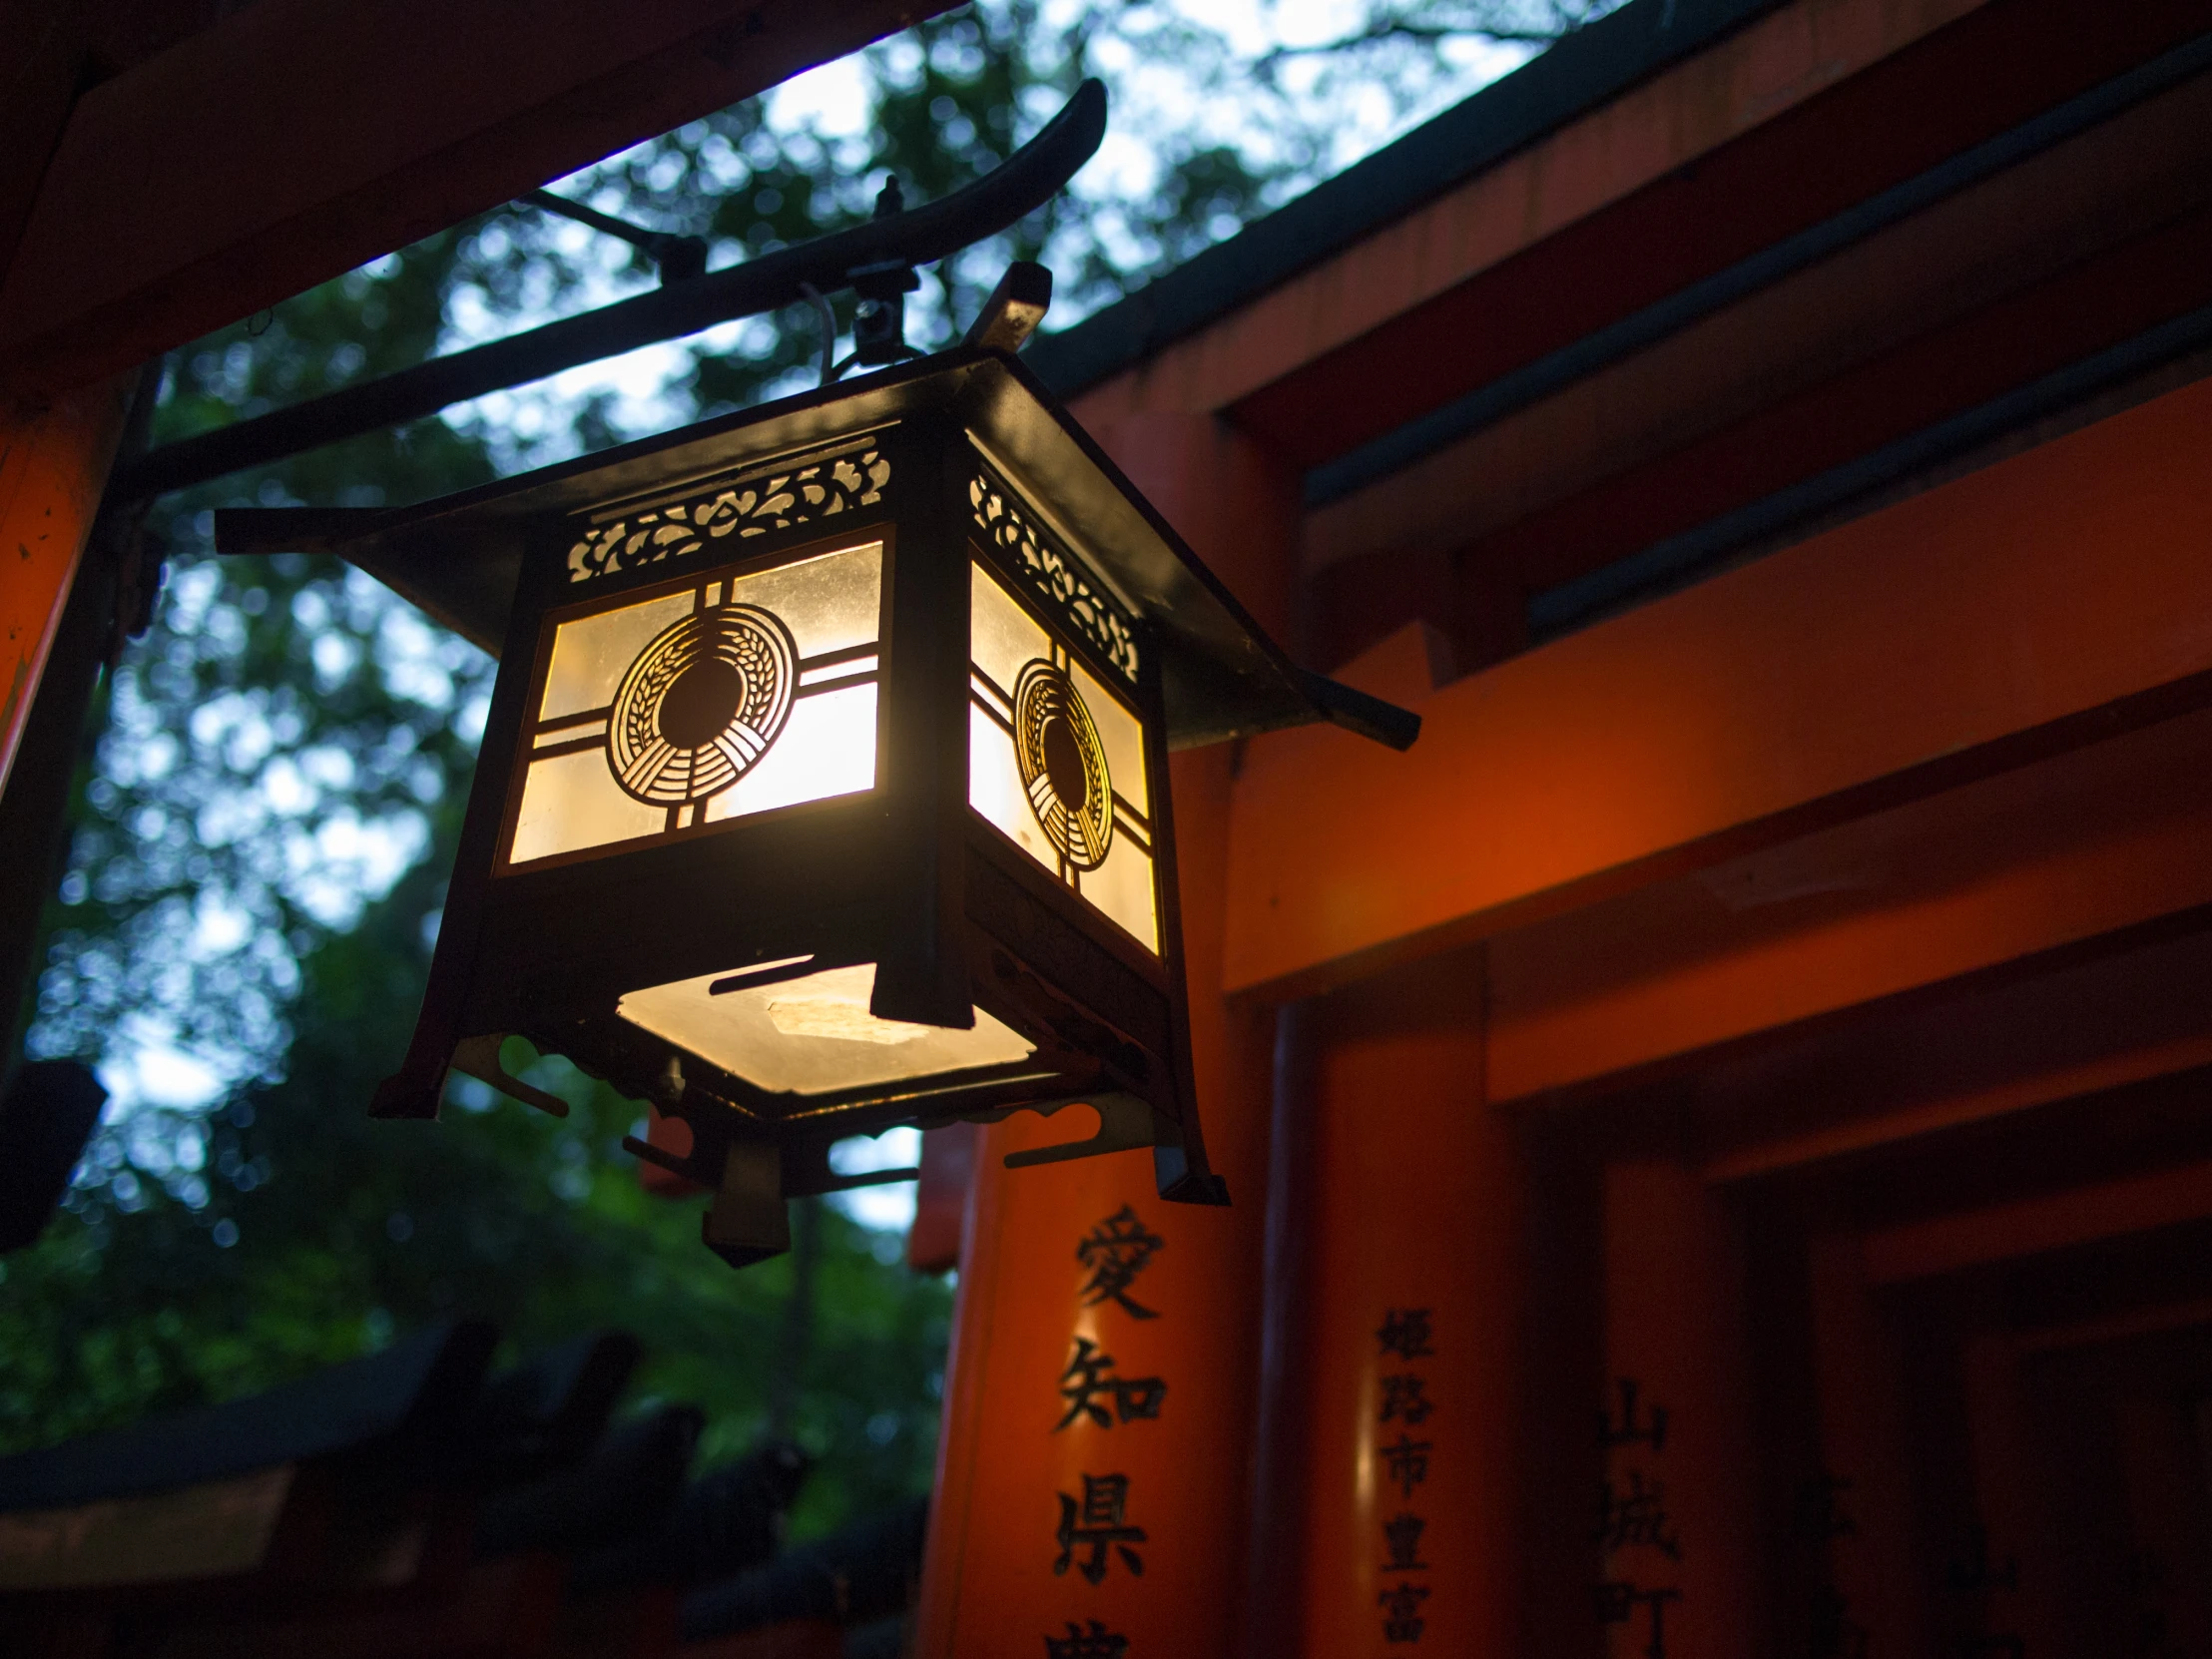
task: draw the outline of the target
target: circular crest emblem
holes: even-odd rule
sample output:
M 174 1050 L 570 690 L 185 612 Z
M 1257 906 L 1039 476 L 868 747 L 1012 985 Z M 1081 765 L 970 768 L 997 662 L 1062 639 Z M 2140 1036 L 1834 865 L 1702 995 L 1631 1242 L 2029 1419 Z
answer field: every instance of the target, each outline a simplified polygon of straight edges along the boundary
M 778 740 L 790 714 L 797 678 L 797 646 L 783 622 L 769 611 L 749 605 L 725 605 L 686 616 L 654 637 L 626 671 L 612 707 L 607 750 L 610 769 L 622 789 L 641 803 L 671 807 L 704 800 L 736 784 Z
M 1105 860 L 1112 836 L 1112 792 L 1103 747 L 1089 711 L 1067 673 L 1045 660 L 1031 660 L 1020 672 L 1013 697 L 1015 746 L 1022 782 L 1034 814 L 1051 844 L 1078 870 L 1093 870 Z

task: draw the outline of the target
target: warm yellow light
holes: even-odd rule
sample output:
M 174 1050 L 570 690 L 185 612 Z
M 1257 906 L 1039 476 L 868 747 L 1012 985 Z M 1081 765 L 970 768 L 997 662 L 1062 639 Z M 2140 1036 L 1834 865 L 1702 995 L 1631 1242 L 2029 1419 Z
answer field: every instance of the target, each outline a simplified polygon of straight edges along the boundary
M 872 541 L 734 578 L 706 575 L 643 599 L 556 615 L 536 709 L 524 736 L 519 792 L 505 866 L 610 847 L 874 788 L 883 546 Z
M 1137 716 L 1019 604 L 993 574 L 978 563 L 971 574 L 970 806 L 1045 868 L 1155 953 L 1160 946 L 1143 730 Z M 1058 721 L 1043 734 L 1035 764 L 1025 771 L 1016 735 L 1025 676 L 1032 687 L 1049 675 L 1080 703 L 1081 719 Z M 1102 783 L 1112 811 L 1094 820 L 1090 814 L 1107 804 L 1090 795 Z M 1103 856 L 1092 839 L 1104 828 Z
M 768 993 L 767 1010 L 771 1023 L 786 1036 L 818 1037 L 882 1045 L 905 1044 L 927 1036 L 934 1027 L 878 1018 L 868 1011 L 874 973 L 872 965 L 859 965 L 811 975 L 801 986 Z
M 714 985 L 746 974 L 712 974 L 631 992 L 619 1000 L 617 1013 L 636 1025 L 768 1091 L 810 1095 L 877 1085 L 1026 1060 L 1036 1051 L 1031 1043 L 979 1008 L 973 1029 L 952 1029 L 876 1019 L 868 1010 L 876 967 L 862 963 L 715 994 Z

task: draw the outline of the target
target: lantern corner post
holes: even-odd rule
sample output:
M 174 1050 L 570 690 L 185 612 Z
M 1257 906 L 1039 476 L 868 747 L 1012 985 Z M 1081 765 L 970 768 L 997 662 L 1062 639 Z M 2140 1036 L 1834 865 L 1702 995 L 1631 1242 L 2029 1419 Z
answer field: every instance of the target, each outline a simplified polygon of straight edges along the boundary
M 1239 1654 L 1248 1548 L 1273 1013 L 1229 1006 L 1220 989 L 1231 761 L 1226 746 L 1165 756 L 1163 742 L 1149 762 L 1173 809 L 1174 856 L 1158 869 L 1163 912 L 1182 911 L 1163 933 L 1163 960 L 1180 961 L 1173 1002 L 1188 996 L 1171 1041 L 1185 1100 L 1200 1104 L 1173 1129 L 1181 1143 L 1009 1170 L 1006 1159 L 1052 1139 L 1052 1127 L 1020 1112 L 981 1130 L 949 1362 L 940 1473 L 925 1556 L 915 1652 L 930 1659 L 1032 1659 L 1042 1641 L 1127 1639 L 1130 1653 Z M 1104 454 L 1260 618 L 1288 615 L 1299 507 L 1290 468 L 1221 464 L 1220 445 L 1250 442 L 1207 416 L 1191 416 L 1126 448 L 1111 431 L 1099 435 Z M 1179 1202 L 1199 1179 L 1238 1202 Z M 1105 1531 L 1141 1532 L 1126 1544 L 1137 1571 Z M 1116 1405 L 1108 1379 L 1129 1390 L 1130 1413 Z
M 895 915 L 876 974 L 869 1010 L 878 1018 L 966 1030 L 975 1020 L 965 941 L 964 836 L 968 795 L 967 703 L 969 615 L 965 433 L 948 411 L 939 407 L 906 422 L 892 440 L 894 473 L 904 474 L 904 500 L 890 561 L 882 751 L 885 811 L 902 830 L 891 837 L 901 877 L 893 882 Z
M 377 1085 L 367 1115 L 378 1120 L 435 1120 L 439 1115 L 448 1072 L 457 1065 L 495 1087 L 549 1109 L 558 1103 L 503 1073 L 496 1055 L 505 1031 L 471 1030 L 471 994 L 485 927 L 520 728 L 535 672 L 538 616 L 556 588 L 561 556 L 556 527 L 541 526 L 524 537 L 515 600 L 507 620 L 496 673 L 419 1014 L 400 1068 Z M 489 1036 L 472 1059 L 463 1051 L 469 1037 Z
M 1162 904 L 1164 954 L 1171 972 L 1169 1082 L 1177 1107 L 1172 1123 L 1161 1123 L 1153 1149 L 1154 1180 L 1159 1197 L 1173 1203 L 1228 1208 L 1234 1201 L 1229 1180 L 1214 1169 L 1207 1153 L 1193 1051 L 1193 1022 L 1183 903 Z M 1183 892 L 1177 815 L 1172 809 L 1160 816 L 1156 836 L 1157 880 L 1162 894 L 1175 895 Z M 1173 776 L 1164 721 L 1148 726 L 1148 766 L 1163 781 Z M 1156 646 L 1146 653 L 1142 674 L 1150 707 L 1159 708 L 1162 702 L 1160 653 Z M 1245 1192 L 1257 1198 L 1265 1189 L 1240 1184 Z

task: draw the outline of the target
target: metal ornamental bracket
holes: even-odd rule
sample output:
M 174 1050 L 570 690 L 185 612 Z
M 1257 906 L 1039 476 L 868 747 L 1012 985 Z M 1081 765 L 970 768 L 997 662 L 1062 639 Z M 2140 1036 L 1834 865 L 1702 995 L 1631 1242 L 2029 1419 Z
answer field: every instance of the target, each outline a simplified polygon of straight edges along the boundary
M 588 362 L 748 316 L 810 301 L 810 295 L 869 284 L 885 271 L 932 263 L 1010 227 L 1055 196 L 1096 151 L 1106 130 L 1106 94 L 1097 80 L 1086 80 L 1048 124 L 998 168 L 938 201 L 877 217 L 835 233 L 593 310 L 151 450 L 119 471 L 110 492 L 117 500 L 151 497 L 435 413 L 440 409 Z

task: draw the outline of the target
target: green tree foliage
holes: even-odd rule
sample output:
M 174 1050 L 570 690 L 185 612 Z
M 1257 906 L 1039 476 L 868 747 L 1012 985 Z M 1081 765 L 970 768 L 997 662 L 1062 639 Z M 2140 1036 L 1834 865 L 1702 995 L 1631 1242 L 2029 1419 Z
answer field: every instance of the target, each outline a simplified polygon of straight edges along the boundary
M 926 1486 L 951 1290 L 907 1275 L 886 1239 L 825 1211 L 806 1352 L 790 1352 L 791 1259 L 734 1274 L 698 1244 L 699 1203 L 648 1197 L 618 1145 L 641 1111 L 554 1060 L 528 1072 L 574 1105 L 558 1124 L 463 1080 L 438 1125 L 369 1123 L 363 1104 L 403 1051 L 417 1006 L 489 687 L 491 664 L 365 577 L 323 558 L 217 559 L 206 548 L 215 505 L 411 502 L 635 434 L 612 391 L 567 398 L 540 389 L 298 457 L 161 502 L 150 521 L 172 564 L 156 626 L 110 675 L 80 788 L 71 867 L 54 904 L 33 1052 L 101 1059 L 120 1092 L 62 1217 L 38 1246 L 0 1265 L 0 1450 L 48 1442 L 171 1406 L 234 1396 L 382 1345 L 394 1332 L 465 1313 L 490 1315 L 518 1350 L 605 1325 L 634 1330 L 648 1349 L 639 1392 L 707 1406 L 710 1457 L 740 1451 L 779 1410 L 822 1463 L 802 1507 L 803 1532 Z M 1061 277 L 1056 317 L 1087 311 L 1226 235 L 1344 158 L 1335 107 L 1313 90 L 1356 59 L 1402 116 L 1450 85 L 1452 44 L 1520 38 L 1540 11 L 1564 28 L 1601 8 L 1551 0 L 1480 0 L 1377 9 L 1332 51 L 1247 52 L 1165 3 L 1096 7 L 990 0 L 923 24 L 863 55 L 870 118 L 858 135 L 776 124 L 758 100 L 719 113 L 562 183 L 563 193 L 649 226 L 707 237 L 718 266 L 830 231 L 866 215 L 885 170 L 928 201 L 994 167 L 1094 70 L 1119 88 L 1109 183 L 1083 185 L 992 242 L 941 263 L 911 315 L 917 344 L 942 344 L 969 318 L 1009 258 L 1046 258 Z M 167 365 L 155 441 L 187 436 L 650 283 L 641 255 L 535 211 L 511 206 L 417 244 L 176 353 Z M 725 326 L 688 344 L 652 418 L 663 425 L 814 384 L 819 325 L 805 312 Z M 1185 90 L 1148 114 L 1143 87 L 1171 67 Z

